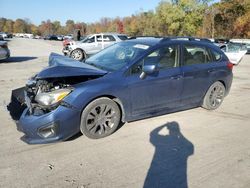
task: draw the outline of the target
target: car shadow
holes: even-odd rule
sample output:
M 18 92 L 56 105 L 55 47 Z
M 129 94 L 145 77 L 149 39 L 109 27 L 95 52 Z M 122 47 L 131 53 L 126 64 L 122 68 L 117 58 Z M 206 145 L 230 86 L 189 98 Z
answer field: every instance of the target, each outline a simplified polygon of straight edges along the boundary
M 79 132 L 75 134 L 69 138 L 65 140 L 66 142 L 75 140 L 76 139 L 84 135 L 80 132 Z
M 150 134 L 150 140 L 151 144 L 155 147 L 155 152 L 143 186 L 145 188 L 150 188 L 154 187 L 159 188 L 176 188 L 174 187 L 183 188 L 188 188 L 187 175 L 187 161 L 189 156 L 193 155 L 194 151 L 194 147 L 192 143 L 184 137 L 180 131 L 179 124 L 175 122 L 170 122 L 163 125 L 153 130 Z M 170 133 L 165 135 L 160 134 L 164 129 Z
M 17 63 L 21 62 L 28 61 L 35 59 L 37 59 L 37 57 L 23 56 L 11 56 L 13 57 L 9 57 L 9 58 L 4 60 L 0 60 L 0 63 Z
M 79 132 L 77 133 L 71 137 L 65 140 L 66 142 L 69 141 L 73 141 L 78 138 L 82 136 L 83 136 L 85 135 L 80 132 Z M 120 123 L 117 128 L 115 132 L 114 133 L 118 131 L 125 123 L 124 122 L 120 122 Z

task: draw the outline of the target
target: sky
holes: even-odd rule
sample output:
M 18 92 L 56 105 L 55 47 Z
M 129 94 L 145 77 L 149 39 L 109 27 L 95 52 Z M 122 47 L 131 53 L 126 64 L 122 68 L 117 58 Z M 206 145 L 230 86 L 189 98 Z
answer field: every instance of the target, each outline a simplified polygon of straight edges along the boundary
M 141 11 L 155 10 L 155 9 L 161 0 L 105 0 L 107 1 L 101 0 L 0 0 L 0 17 L 3 17 L 14 20 L 18 18 L 28 18 L 33 24 L 39 25 L 42 21 L 46 21 L 48 18 L 52 21 L 59 20 L 63 26 L 65 24 L 66 20 L 71 19 L 76 22 L 80 22 L 91 23 L 98 21 L 103 17 L 108 17 L 112 18 L 130 16 L 137 13 Z

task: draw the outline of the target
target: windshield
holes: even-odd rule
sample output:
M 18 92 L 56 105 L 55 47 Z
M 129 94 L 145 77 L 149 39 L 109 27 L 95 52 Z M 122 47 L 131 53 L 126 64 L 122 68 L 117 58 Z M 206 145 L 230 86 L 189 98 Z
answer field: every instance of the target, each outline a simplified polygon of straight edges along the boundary
M 140 44 L 129 42 L 121 42 L 113 45 L 107 48 L 106 48 L 98 53 L 87 59 L 85 63 L 89 64 L 101 69 L 109 71 L 114 71 L 118 70 L 132 61 L 139 56 L 146 50 L 150 47 L 148 45 Z
M 118 35 L 118 37 L 120 40 L 124 40 L 123 41 L 128 39 L 129 38 L 125 35 Z
M 95 36 L 91 35 L 89 35 L 82 40 L 80 41 L 83 43 L 90 43 L 95 42 Z

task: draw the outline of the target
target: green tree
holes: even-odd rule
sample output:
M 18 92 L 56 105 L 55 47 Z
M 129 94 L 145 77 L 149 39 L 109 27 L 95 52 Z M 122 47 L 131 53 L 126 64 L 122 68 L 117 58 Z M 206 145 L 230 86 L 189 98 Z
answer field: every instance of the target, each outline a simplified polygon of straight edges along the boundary
M 13 27 L 14 34 L 15 33 L 26 33 L 26 24 L 24 20 L 22 19 L 17 19 L 14 24 Z
M 196 35 L 197 30 L 202 24 L 203 16 L 202 12 L 204 11 L 204 3 L 196 0 L 179 0 L 174 3 L 170 3 L 168 2 L 162 1 L 157 8 L 156 11 L 157 18 L 160 20 L 159 27 L 161 36 L 162 35 L 177 35 L 181 36 L 186 35 Z
M 235 24 L 237 19 L 245 14 L 247 10 L 246 9 L 246 5 L 247 1 L 243 0 L 224 0 L 220 3 L 218 3 L 214 5 L 215 7 L 218 11 L 214 18 L 216 30 L 216 36 L 221 37 L 225 37 L 230 38 L 234 37 L 234 31 L 233 33 L 234 28 L 234 24 Z
M 75 27 L 74 29 L 75 25 L 75 24 L 73 20 L 67 20 L 66 23 L 66 28 L 65 29 L 68 34 L 73 34 Z
M 9 19 L 8 20 L 7 19 L 3 28 L 3 31 L 6 32 L 13 33 L 13 27 L 14 23 L 13 20 Z
M 52 33 L 55 34 L 62 34 L 60 33 L 59 32 L 61 27 L 61 23 L 59 21 L 56 21 L 52 22 Z
M 5 26 L 5 24 L 7 20 L 6 18 L 0 18 L 0 31 L 3 31 Z
M 236 19 L 238 20 L 235 21 L 233 32 L 233 36 L 236 36 L 240 38 L 250 38 L 250 11 L 247 12 L 247 13 L 242 16 Z

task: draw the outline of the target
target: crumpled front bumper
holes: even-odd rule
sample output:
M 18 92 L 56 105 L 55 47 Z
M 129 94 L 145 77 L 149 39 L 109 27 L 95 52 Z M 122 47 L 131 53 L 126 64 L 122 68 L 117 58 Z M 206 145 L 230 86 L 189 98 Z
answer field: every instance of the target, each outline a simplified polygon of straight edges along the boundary
M 27 143 L 32 144 L 36 144 L 49 143 L 68 139 L 69 138 L 74 135 L 80 131 L 80 112 L 74 109 L 71 109 L 63 106 L 59 106 L 56 110 L 49 112 L 49 113 L 38 116 L 33 115 L 29 115 L 28 108 L 25 109 L 20 119 L 16 124 L 17 124 L 17 129 L 25 134 L 21 139 L 22 140 Z M 53 136 L 52 137 L 44 138 L 38 131 L 42 129 L 40 128 L 45 128 L 51 126 L 55 126 L 55 132 Z
M 19 119 L 16 119 L 17 130 L 18 130 L 24 133 L 24 135 L 21 140 L 29 144 L 41 144 L 48 143 L 65 140 L 71 137 L 76 134 L 80 131 L 80 123 L 81 111 L 71 106 L 65 106 L 59 105 L 56 109 L 48 113 L 45 113 L 41 115 L 36 115 L 30 114 L 27 106 L 23 111 Z M 53 129 L 53 134 L 45 138 L 41 132 L 48 127 Z M 17 101 L 21 101 L 12 95 L 12 101 L 16 98 L 16 106 L 14 110 L 18 109 Z M 23 105 L 22 102 L 18 104 Z

